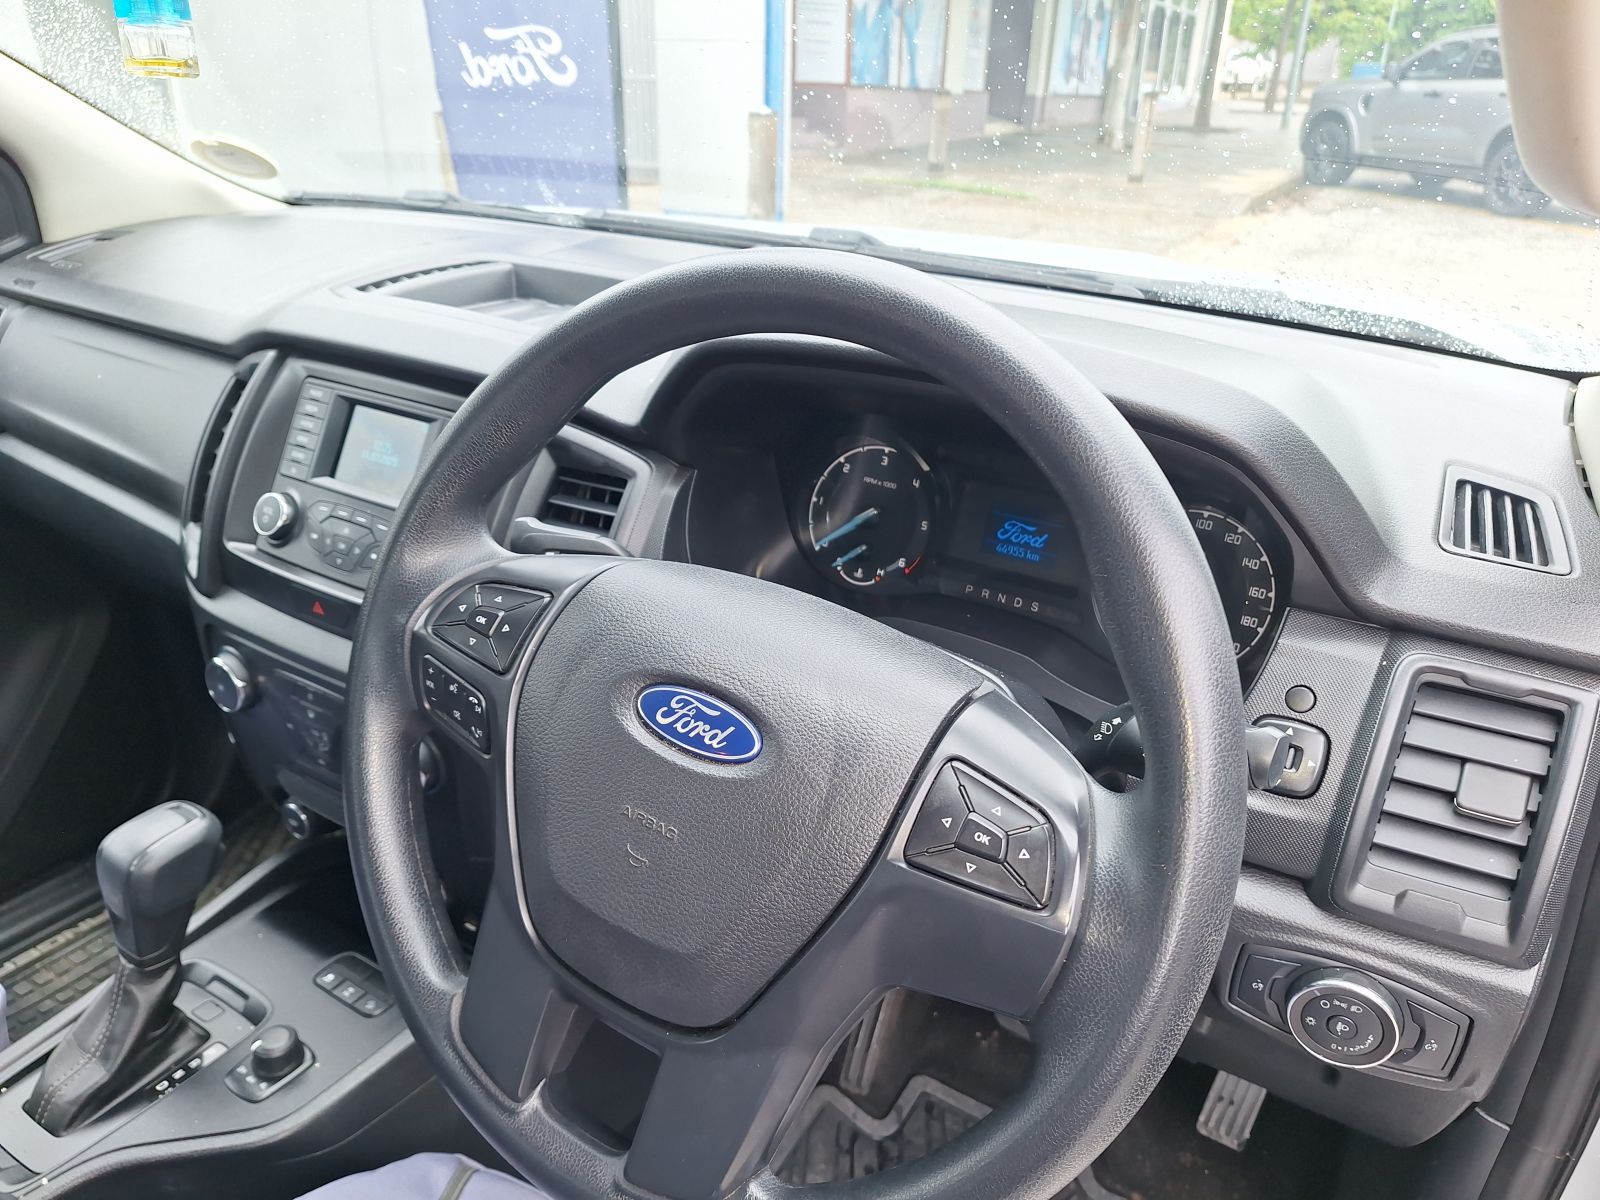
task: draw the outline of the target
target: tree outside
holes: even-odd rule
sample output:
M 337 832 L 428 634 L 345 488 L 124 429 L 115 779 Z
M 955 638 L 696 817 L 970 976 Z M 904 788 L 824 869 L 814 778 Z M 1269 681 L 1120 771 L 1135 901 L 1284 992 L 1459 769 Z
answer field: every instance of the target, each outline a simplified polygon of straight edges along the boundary
M 1348 74 L 1356 64 L 1383 62 L 1387 45 L 1389 62 L 1402 59 L 1439 37 L 1461 29 L 1494 23 L 1496 16 L 1494 0 L 1309 0 L 1313 10 L 1308 44 L 1314 48 L 1336 38 L 1339 42 L 1341 72 Z M 1252 43 L 1265 53 L 1292 44 L 1302 10 L 1298 0 L 1234 0 L 1230 30 L 1233 36 Z

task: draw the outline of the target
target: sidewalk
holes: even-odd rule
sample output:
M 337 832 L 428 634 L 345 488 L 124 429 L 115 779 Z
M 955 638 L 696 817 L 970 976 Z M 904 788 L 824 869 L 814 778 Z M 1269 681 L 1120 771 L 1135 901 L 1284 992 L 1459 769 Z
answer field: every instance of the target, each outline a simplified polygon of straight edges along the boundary
M 1279 130 L 1279 114 L 1262 114 L 1259 99 L 1221 102 L 1214 111 L 1212 131 L 1195 132 L 1190 112 L 1159 113 L 1141 184 L 1127 181 L 1128 157 L 1100 145 L 1095 127 L 1015 133 L 952 145 L 950 166 L 942 172 L 929 172 L 923 147 L 855 156 L 817 151 L 797 152 L 792 164 L 787 219 L 814 224 L 906 226 L 1163 253 L 1195 238 L 1217 223 L 1269 208 L 1293 190 L 1300 178 L 1299 113 L 1288 131 Z

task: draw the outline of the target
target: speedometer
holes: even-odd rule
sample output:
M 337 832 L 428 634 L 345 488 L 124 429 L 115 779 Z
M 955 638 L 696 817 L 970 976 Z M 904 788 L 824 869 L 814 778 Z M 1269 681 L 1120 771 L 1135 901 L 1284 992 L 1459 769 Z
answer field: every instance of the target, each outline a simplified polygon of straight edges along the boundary
M 1275 572 L 1269 555 L 1257 537 L 1237 519 L 1215 508 L 1202 506 L 1188 508 L 1188 514 L 1218 588 L 1233 641 L 1236 657 L 1246 654 L 1261 642 L 1270 627 L 1277 605 Z

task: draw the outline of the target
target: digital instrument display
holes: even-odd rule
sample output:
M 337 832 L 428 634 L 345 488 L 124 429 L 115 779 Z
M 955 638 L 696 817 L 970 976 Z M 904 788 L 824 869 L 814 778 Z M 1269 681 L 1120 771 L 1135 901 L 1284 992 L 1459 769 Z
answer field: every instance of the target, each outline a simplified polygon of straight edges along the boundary
M 1075 586 L 1082 556 L 1073 527 L 1061 503 L 1051 495 L 973 480 L 962 487 L 948 554 L 989 570 L 1010 572 L 1065 586 Z
M 391 505 L 397 503 L 417 470 L 430 430 L 428 421 L 357 403 L 352 409 L 333 475 L 334 479 L 388 501 Z

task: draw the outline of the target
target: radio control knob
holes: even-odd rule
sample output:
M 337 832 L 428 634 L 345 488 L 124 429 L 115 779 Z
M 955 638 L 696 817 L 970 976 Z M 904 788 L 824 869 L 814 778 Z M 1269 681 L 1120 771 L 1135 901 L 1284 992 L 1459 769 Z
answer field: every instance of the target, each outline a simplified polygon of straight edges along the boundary
M 256 698 L 256 690 L 248 664 L 240 653 L 232 647 L 223 647 L 208 661 L 204 674 L 207 691 L 218 708 L 229 714 L 238 713 L 249 707 Z
M 292 533 L 298 516 L 298 505 L 293 495 L 286 492 L 267 492 L 259 498 L 253 510 L 252 523 L 257 534 L 274 544 L 280 544 L 288 540 Z
M 1405 1023 L 1400 1003 L 1382 983 L 1362 972 L 1346 968 L 1314 969 L 1293 981 L 1287 994 L 1286 1017 L 1290 1032 L 1305 1050 L 1323 1061 L 1348 1068 L 1367 1069 L 1381 1065 L 1394 1055 L 1399 1046 Z

